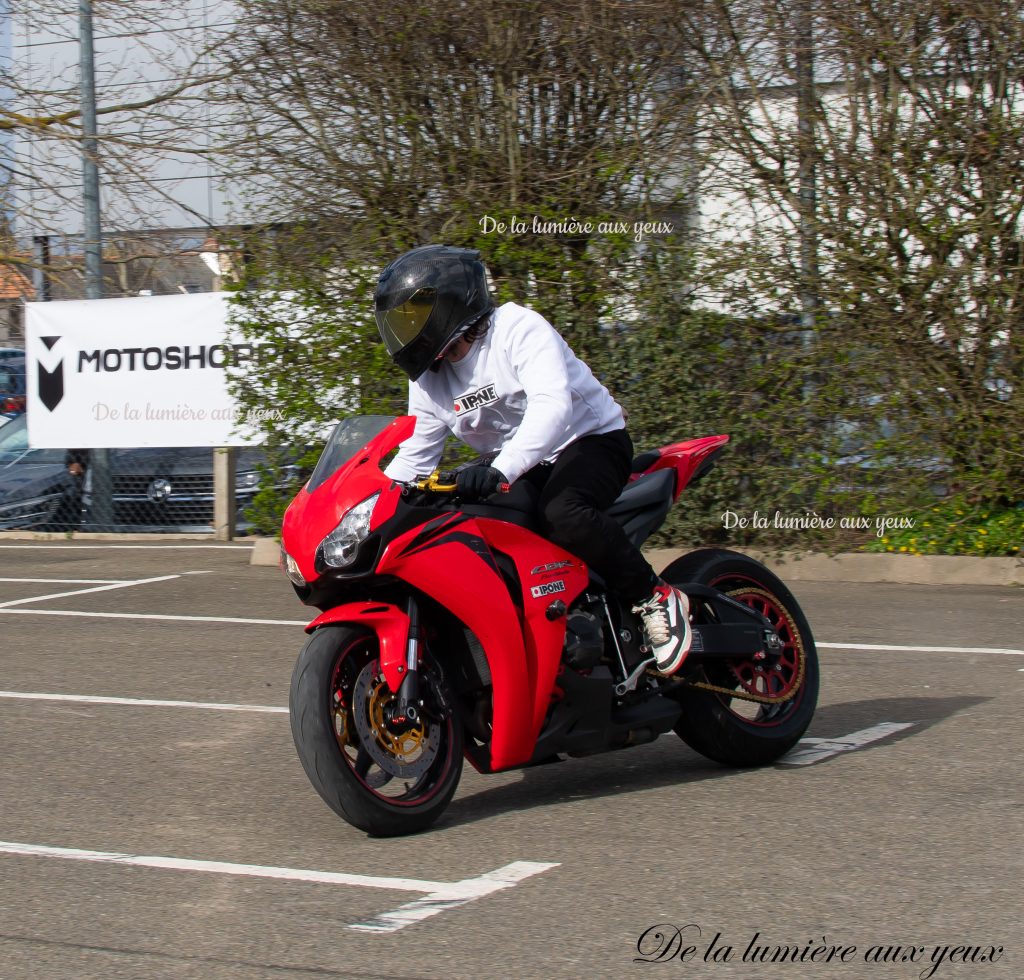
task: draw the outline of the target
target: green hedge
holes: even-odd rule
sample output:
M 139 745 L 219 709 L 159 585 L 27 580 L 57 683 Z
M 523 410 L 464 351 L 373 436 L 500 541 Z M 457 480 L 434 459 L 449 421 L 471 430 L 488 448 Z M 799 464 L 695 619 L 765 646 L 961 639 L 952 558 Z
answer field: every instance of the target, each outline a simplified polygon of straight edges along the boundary
M 914 528 L 896 530 L 865 546 L 865 551 L 927 555 L 1018 556 L 1024 543 L 1024 503 L 1011 507 L 990 506 L 958 495 L 914 513 Z

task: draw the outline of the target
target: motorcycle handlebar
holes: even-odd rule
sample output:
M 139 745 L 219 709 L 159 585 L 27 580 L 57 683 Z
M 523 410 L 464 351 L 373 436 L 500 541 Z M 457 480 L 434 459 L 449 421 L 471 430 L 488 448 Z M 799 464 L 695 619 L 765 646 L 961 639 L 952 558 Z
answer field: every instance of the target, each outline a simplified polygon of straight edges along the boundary
M 442 474 L 436 470 L 430 476 L 414 480 L 409 486 L 421 491 L 440 494 L 456 494 L 457 486 L 454 473 L 448 472 Z M 498 493 L 508 493 L 510 489 L 510 484 L 506 482 L 499 485 Z
M 412 486 L 419 490 L 429 492 L 444 494 L 450 494 L 455 493 L 457 486 L 452 474 L 446 474 L 443 480 L 439 471 L 435 471 L 429 476 L 412 482 Z

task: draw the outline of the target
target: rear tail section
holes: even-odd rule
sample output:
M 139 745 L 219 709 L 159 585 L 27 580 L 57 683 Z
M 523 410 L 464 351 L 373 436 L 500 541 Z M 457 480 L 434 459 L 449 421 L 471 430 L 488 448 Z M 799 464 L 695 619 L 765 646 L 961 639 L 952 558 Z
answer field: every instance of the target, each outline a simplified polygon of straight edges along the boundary
M 675 478 L 673 498 L 677 500 L 683 489 L 705 475 L 713 468 L 716 458 L 729 440 L 729 435 L 716 435 L 671 444 L 638 456 L 634 461 L 631 482 L 643 476 L 663 470 L 673 471 Z

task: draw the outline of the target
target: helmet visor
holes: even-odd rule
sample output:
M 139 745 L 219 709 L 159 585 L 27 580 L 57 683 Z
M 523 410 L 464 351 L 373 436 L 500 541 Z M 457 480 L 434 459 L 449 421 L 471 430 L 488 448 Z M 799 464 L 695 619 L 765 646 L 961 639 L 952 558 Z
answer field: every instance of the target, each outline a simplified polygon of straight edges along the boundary
M 375 315 L 381 335 L 389 352 L 393 356 L 413 341 L 422 331 L 434 308 L 437 292 L 435 288 L 424 288 L 419 290 L 403 303 L 387 311 L 378 310 Z

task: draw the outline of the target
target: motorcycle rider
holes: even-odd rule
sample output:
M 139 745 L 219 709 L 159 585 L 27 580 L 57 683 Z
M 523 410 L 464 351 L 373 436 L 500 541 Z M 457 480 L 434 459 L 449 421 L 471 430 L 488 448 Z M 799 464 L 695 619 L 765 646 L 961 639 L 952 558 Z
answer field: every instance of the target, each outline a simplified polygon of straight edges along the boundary
M 688 597 L 659 578 L 620 526 L 605 513 L 629 480 L 633 451 L 621 407 L 542 315 L 511 302 L 496 308 L 490 295 L 487 271 L 477 250 L 427 244 L 401 255 L 381 272 L 374 296 L 376 323 L 392 359 L 410 377 L 408 413 L 416 417 L 416 428 L 384 472 L 393 480 L 408 481 L 436 469 L 449 431 L 480 454 L 498 453 L 490 464 L 472 465 L 457 472 L 457 493 L 465 500 L 483 500 L 515 481 L 525 479 L 539 488 L 538 512 L 547 538 L 587 562 L 641 617 L 648 645 L 662 674 L 672 674 L 681 667 L 691 646 Z

